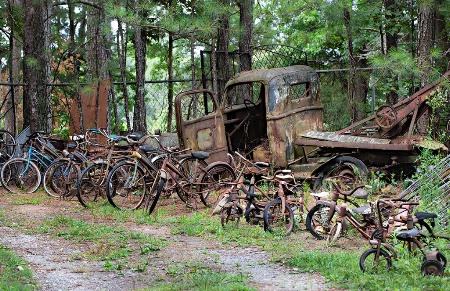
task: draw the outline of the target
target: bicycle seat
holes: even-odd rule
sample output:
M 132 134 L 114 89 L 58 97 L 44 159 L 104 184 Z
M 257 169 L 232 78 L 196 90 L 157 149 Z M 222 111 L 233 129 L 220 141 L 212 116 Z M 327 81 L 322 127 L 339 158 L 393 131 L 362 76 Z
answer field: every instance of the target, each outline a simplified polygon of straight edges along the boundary
M 358 188 L 354 190 L 351 195 L 354 195 L 352 196 L 358 199 L 367 199 L 368 195 L 368 192 L 362 188 Z
M 197 159 L 203 160 L 208 158 L 209 157 L 209 153 L 201 151 L 196 151 L 191 153 L 192 157 L 196 158 Z
M 284 181 L 288 182 L 294 180 L 294 178 L 291 170 L 279 170 L 275 172 L 274 176 L 270 177 L 266 176 L 261 177 L 266 180 L 273 180 Z
M 69 139 L 73 141 L 80 141 L 84 140 L 84 135 L 73 135 L 68 137 L 70 138 Z
M 294 179 L 292 175 L 290 174 L 277 174 L 276 176 L 275 174 L 275 179 L 277 180 L 289 182 L 293 180 Z
M 422 220 L 430 218 L 437 218 L 437 214 L 435 213 L 421 212 L 416 212 L 414 215 L 418 220 Z
M 370 214 L 372 213 L 372 209 L 371 207 L 367 205 L 363 205 L 363 206 L 356 208 L 349 209 L 351 210 L 349 211 L 359 214 Z
M 139 132 L 133 132 L 127 136 L 129 137 L 129 138 L 134 141 L 139 141 L 144 135 L 143 133 Z
M 420 231 L 416 228 L 414 226 L 414 228 L 407 230 L 399 230 L 395 232 L 395 237 L 400 240 L 407 240 L 415 237 L 420 234 Z
M 75 149 L 77 147 L 77 143 L 73 142 L 68 142 L 67 144 L 67 148 L 70 149 Z
M 143 152 L 147 153 L 155 151 L 155 148 L 151 147 L 153 146 L 147 145 L 141 145 L 143 146 L 139 146 L 139 150 L 143 151 Z

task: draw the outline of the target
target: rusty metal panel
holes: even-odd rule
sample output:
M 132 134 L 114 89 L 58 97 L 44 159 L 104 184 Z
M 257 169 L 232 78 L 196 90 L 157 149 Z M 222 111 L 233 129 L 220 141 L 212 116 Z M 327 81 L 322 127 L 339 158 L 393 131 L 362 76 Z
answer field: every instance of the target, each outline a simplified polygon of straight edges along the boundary
M 304 138 L 298 138 L 294 143 L 300 146 L 314 146 L 318 147 L 339 148 L 360 149 L 364 149 L 371 150 L 369 149 L 384 150 L 409 151 L 413 150 L 413 144 L 374 144 L 351 142 L 338 142 L 334 141 L 312 140 Z
M 110 85 L 110 79 L 105 79 L 99 83 L 99 87 L 97 91 L 97 83 L 92 85 L 89 91 L 90 94 L 86 94 L 87 90 L 81 92 L 81 98 L 83 117 L 83 125 L 85 130 L 91 128 L 107 128 L 107 122 L 108 96 Z M 71 117 L 69 131 L 70 135 L 80 134 L 84 134 L 80 129 L 80 118 L 77 105 L 74 98 L 70 112 Z M 97 93 L 98 91 L 98 104 L 97 102 Z M 96 107 L 98 105 L 98 112 Z
M 308 130 L 321 130 L 323 126 L 322 121 L 322 114 L 323 110 L 318 92 L 318 81 L 317 74 L 310 68 L 307 69 L 302 66 L 300 70 L 273 77 L 269 83 L 268 94 L 266 102 L 268 104 L 267 113 L 269 146 L 271 151 L 277 157 L 274 161 L 276 166 L 282 167 L 286 167 L 289 161 L 296 160 L 295 141 L 304 132 Z
M 346 135 L 338 134 L 334 132 L 309 131 L 302 134 L 303 138 L 304 137 L 321 140 L 325 140 L 339 142 L 352 142 L 359 143 L 380 144 L 389 144 L 391 141 L 388 139 L 383 139 L 366 137 Z
M 195 151 L 204 151 L 208 152 L 210 156 L 208 160 L 209 163 L 217 161 L 227 161 L 227 155 L 228 151 L 222 113 L 218 106 L 217 100 L 212 92 L 208 90 L 190 90 L 179 94 L 175 99 L 175 103 L 177 131 L 180 142 L 180 146 L 185 149 L 189 148 Z

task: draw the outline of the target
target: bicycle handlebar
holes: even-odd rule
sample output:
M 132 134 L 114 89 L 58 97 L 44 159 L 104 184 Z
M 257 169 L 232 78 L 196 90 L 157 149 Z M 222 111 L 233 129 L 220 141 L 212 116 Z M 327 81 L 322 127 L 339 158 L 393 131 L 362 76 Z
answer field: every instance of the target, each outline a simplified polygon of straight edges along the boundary
M 346 191 L 342 190 L 336 182 L 331 178 L 328 178 L 324 180 L 331 182 L 333 186 L 338 193 L 343 195 L 348 196 L 352 195 L 355 191 L 361 188 L 371 188 L 371 186 L 363 184 L 356 184 L 354 188 L 348 191 Z
M 249 160 L 242 155 L 237 151 L 233 152 L 242 159 L 256 168 L 261 171 L 263 167 L 269 167 L 270 165 L 269 163 L 265 162 L 253 162 Z

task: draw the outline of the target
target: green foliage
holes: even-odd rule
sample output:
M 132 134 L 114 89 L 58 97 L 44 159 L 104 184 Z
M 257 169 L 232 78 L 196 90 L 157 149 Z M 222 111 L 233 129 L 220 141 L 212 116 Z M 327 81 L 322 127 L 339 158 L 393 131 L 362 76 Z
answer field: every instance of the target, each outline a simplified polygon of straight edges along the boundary
M 347 95 L 346 82 L 335 75 L 321 75 L 321 88 L 320 90 L 321 98 L 324 108 L 323 118 L 324 128 L 325 131 L 335 131 L 346 127 L 350 125 L 351 117 L 351 110 Z
M 432 110 L 429 132 L 430 137 L 442 143 L 450 142 L 450 136 L 448 133 L 446 126 L 449 121 L 450 123 L 450 83 L 447 81 L 445 81 L 440 84 L 438 88 L 432 92 L 431 92 L 426 101 Z
M 386 55 L 378 53 L 370 58 L 371 65 L 377 69 L 373 75 L 373 83 L 377 88 L 376 96 L 386 96 L 389 92 L 393 91 L 400 95 L 406 97 L 410 95 L 408 89 L 412 84 L 413 78 L 419 76 L 420 70 L 417 66 L 416 61 L 411 56 L 409 52 L 401 48 L 399 49 L 393 49 Z M 387 102 L 384 98 L 378 101 L 376 107 Z
M 13 204 L 18 205 L 28 205 L 26 204 L 35 205 L 40 204 L 44 199 L 41 197 L 35 197 L 26 195 L 22 196 L 17 197 L 13 203 Z
M 0 245 L 0 289 L 3 290 L 17 291 L 22 290 L 37 290 L 37 282 L 33 278 L 32 272 L 26 264 L 25 260 L 21 258 L 16 257 L 12 251 L 8 250 L 8 248 L 4 246 Z

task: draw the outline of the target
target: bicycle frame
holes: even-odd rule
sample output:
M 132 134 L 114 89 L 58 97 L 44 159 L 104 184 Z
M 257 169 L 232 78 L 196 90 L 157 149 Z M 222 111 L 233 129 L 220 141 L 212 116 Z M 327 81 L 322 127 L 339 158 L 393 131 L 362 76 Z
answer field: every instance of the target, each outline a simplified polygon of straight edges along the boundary
M 27 161 L 27 162 L 26 166 L 21 174 L 23 176 L 28 169 L 30 163 L 34 157 L 39 163 L 41 165 L 46 169 L 48 168 L 53 161 L 53 160 L 36 150 L 35 149 L 33 146 L 30 146 L 28 151 L 26 155 Z
M 201 183 L 197 182 L 200 174 L 207 172 L 203 168 L 195 167 L 195 171 L 193 175 L 193 179 L 190 179 L 172 163 L 170 157 L 166 157 L 163 161 L 162 168 L 161 166 L 160 173 L 161 179 L 167 180 L 170 179 L 174 183 L 167 189 L 170 192 L 177 188 L 181 189 L 183 192 L 185 187 L 190 187 L 186 192 L 192 194 L 198 195 L 201 194 L 197 191 L 193 192 L 194 185 L 196 190 Z M 181 185 L 180 181 L 184 181 L 188 184 Z M 195 204 L 194 207 L 197 208 L 196 199 L 194 200 Z

